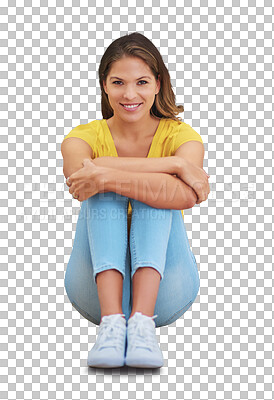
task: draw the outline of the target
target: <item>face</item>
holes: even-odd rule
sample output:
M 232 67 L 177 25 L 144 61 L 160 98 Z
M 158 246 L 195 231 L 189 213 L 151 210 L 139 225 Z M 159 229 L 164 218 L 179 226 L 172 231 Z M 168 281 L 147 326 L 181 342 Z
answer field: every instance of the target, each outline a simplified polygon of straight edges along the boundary
M 113 110 L 114 116 L 122 119 L 126 121 L 136 121 L 144 117 L 148 117 L 156 95 L 160 89 L 160 80 L 156 81 L 148 65 L 141 59 L 137 57 L 125 57 L 113 63 L 106 80 L 104 84 L 104 89 L 108 96 L 109 102 Z M 131 105 L 131 107 L 126 108 L 127 105 Z

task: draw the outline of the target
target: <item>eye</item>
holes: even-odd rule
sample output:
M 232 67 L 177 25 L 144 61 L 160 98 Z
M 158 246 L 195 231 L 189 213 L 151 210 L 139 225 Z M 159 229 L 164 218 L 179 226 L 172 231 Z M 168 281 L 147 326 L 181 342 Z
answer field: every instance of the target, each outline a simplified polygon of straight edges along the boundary
M 143 80 L 142 80 L 137 83 L 144 82 L 146 83 L 144 84 L 149 83 L 147 81 Z M 118 82 L 120 83 L 121 81 L 115 81 L 111 83 L 116 84 Z

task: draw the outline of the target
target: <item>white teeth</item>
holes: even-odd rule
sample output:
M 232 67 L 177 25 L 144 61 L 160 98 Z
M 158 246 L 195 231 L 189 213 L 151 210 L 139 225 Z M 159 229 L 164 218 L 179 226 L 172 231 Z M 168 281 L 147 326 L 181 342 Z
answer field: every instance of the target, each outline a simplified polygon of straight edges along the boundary
M 126 108 L 135 108 L 139 106 L 139 104 L 135 105 L 130 105 L 132 106 L 126 105 L 122 105 Z

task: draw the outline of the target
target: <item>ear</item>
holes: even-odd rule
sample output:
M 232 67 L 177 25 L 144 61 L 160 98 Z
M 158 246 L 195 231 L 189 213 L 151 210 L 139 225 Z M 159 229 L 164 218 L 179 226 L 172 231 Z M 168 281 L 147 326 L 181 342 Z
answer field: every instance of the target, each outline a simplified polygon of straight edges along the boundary
M 103 85 L 105 93 L 107 94 L 106 85 L 105 81 L 103 81 Z
M 160 74 L 158 74 L 157 87 L 157 93 L 155 94 L 158 94 L 160 90 L 161 86 L 160 79 Z

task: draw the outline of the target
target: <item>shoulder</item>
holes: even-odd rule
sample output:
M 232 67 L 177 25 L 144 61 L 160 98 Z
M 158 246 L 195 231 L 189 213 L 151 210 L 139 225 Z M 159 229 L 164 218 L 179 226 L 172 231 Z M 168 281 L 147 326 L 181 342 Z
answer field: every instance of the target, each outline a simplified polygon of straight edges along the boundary
M 92 121 L 86 124 L 82 124 L 78 125 L 72 129 L 69 133 L 69 134 L 73 133 L 84 132 L 88 134 L 90 134 L 97 133 L 95 132 L 99 129 L 101 125 L 100 120 L 92 120 Z
M 81 139 L 87 143 L 91 148 L 93 150 L 93 154 L 98 154 L 96 153 L 98 137 L 100 132 L 101 126 L 101 120 L 93 120 L 86 124 L 82 124 L 78 125 L 71 130 L 64 138 L 62 144 L 69 138 L 77 138 Z
M 203 143 L 203 141 L 201 135 L 194 129 L 188 124 L 182 121 L 177 121 L 171 120 L 168 122 L 170 129 L 170 136 L 171 134 L 173 140 L 182 142 L 183 143 L 191 140 L 195 140 L 200 142 Z
M 97 134 L 101 128 L 101 120 L 94 120 L 86 124 L 82 124 L 78 125 L 71 130 L 65 137 L 64 140 L 69 137 L 72 137 L 87 138 L 87 137 L 91 139 L 96 137 Z
M 163 156 L 173 156 L 178 148 L 183 144 L 190 141 L 197 141 L 203 144 L 203 141 L 199 133 L 195 130 L 188 124 L 180 120 L 164 119 L 163 129 L 160 141 L 162 145 L 163 149 Z

